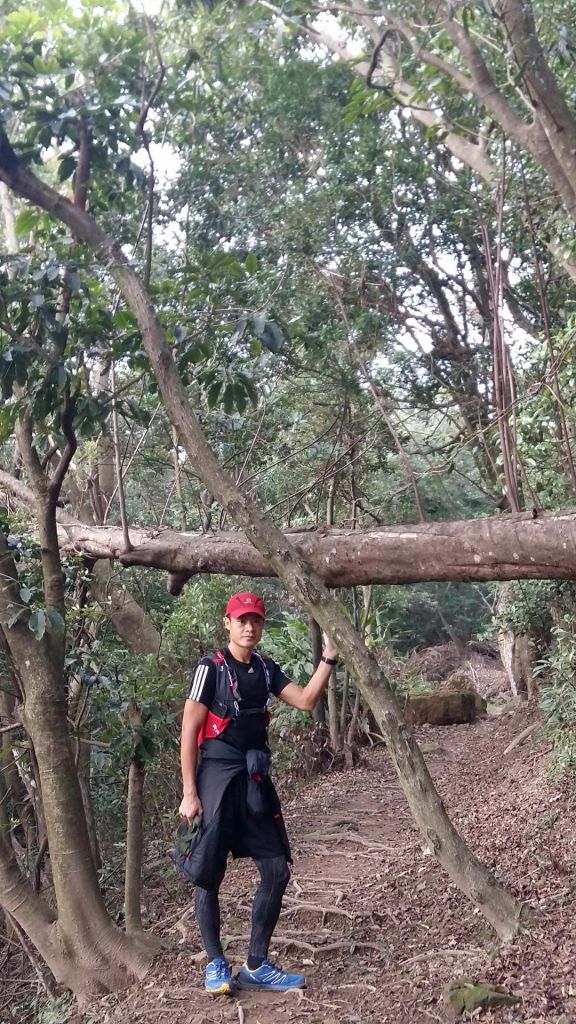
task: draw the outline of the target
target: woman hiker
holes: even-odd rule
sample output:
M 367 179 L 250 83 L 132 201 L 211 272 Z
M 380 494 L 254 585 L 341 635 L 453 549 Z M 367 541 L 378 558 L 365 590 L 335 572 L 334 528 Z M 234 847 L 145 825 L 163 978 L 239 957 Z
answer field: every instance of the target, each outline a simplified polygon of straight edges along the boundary
M 181 818 L 190 823 L 192 836 L 185 852 L 172 851 L 173 859 L 195 885 L 195 912 L 208 960 L 204 987 L 213 994 L 230 993 L 237 988 L 281 991 L 305 986 L 304 974 L 288 974 L 268 959 L 269 943 L 280 914 L 282 898 L 290 876 L 291 854 L 277 795 L 269 775 L 270 756 L 267 740 L 269 698 L 274 695 L 289 706 L 311 712 L 326 689 L 333 667 L 337 662 L 337 651 L 326 639 L 322 659 L 306 687 L 290 682 L 276 662 L 255 650 L 262 636 L 266 611 L 262 597 L 252 593 L 233 594 L 226 605 L 224 623 L 229 636 L 227 649 L 201 659 L 194 671 L 183 715 L 181 741 L 183 797 L 179 810 Z M 261 876 L 252 907 L 252 924 L 247 960 L 233 982 L 230 965 L 224 956 L 220 936 L 219 889 L 224 876 L 229 851 L 235 857 L 252 857 Z

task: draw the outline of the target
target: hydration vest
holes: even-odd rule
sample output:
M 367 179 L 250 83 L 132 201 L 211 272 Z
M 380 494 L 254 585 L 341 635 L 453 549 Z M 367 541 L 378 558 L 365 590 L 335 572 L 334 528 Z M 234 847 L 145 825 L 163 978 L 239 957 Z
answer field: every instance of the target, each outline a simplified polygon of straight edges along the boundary
M 266 683 L 267 697 L 266 703 L 263 707 L 255 708 L 241 709 L 239 703 L 241 699 L 235 670 L 233 665 L 227 659 L 223 651 L 217 650 L 210 659 L 216 667 L 217 674 L 214 699 L 208 712 L 206 720 L 198 735 L 198 747 L 206 739 L 219 737 L 232 722 L 241 716 L 268 713 L 268 707 L 271 691 L 271 684 L 270 671 L 265 659 L 257 651 L 253 651 L 263 670 Z

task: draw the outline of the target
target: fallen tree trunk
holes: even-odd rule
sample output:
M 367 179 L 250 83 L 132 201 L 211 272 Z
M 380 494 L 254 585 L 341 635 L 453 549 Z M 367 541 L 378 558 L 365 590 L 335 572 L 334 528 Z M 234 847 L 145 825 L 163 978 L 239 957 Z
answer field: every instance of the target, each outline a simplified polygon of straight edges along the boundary
M 432 523 L 363 530 L 322 529 L 287 533 L 286 539 L 317 573 L 325 585 L 333 587 L 373 584 L 404 584 L 428 581 L 477 582 L 495 580 L 556 578 L 569 579 L 576 577 L 576 512 L 543 515 L 534 521 L 530 513 L 443 523 Z M 133 550 L 124 553 L 121 529 L 115 528 L 94 528 L 67 522 L 62 514 L 60 525 L 66 536 L 63 547 L 73 548 L 97 558 L 117 558 L 125 565 L 140 565 L 163 569 L 172 574 L 186 576 L 201 573 L 235 574 L 261 577 L 275 574 L 266 561 L 241 532 L 222 532 L 213 534 L 183 533 L 172 531 L 130 530 Z M 180 589 L 178 579 L 171 591 Z
M 517 579 L 571 579 L 576 577 L 576 511 L 552 513 L 519 513 L 465 520 L 350 530 L 329 528 L 293 530 L 284 534 L 294 549 L 308 562 L 326 586 L 335 587 L 374 584 L 404 584 L 434 581 L 469 582 L 499 581 Z M 81 552 L 94 559 L 118 559 L 124 566 L 139 565 L 165 570 L 175 578 L 169 590 L 177 594 L 188 577 L 202 573 L 264 577 L 274 575 L 274 570 L 240 531 L 209 533 L 130 528 L 132 551 L 126 552 L 120 527 L 100 527 L 83 523 L 63 510 L 57 510 L 61 552 Z M 34 499 L 25 484 L 0 469 L 0 490 L 11 493 L 19 501 L 31 505 Z

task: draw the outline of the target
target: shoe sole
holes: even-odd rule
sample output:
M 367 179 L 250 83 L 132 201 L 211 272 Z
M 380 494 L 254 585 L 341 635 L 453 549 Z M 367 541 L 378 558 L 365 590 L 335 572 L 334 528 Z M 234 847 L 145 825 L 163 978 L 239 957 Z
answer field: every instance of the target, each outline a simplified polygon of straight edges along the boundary
M 206 988 L 207 993 L 211 995 L 233 995 L 234 988 L 233 984 L 229 982 L 226 982 L 217 988 Z
M 285 986 L 269 984 L 245 982 L 237 980 L 235 984 L 238 989 L 243 990 L 258 990 L 265 991 L 284 992 L 296 990 L 301 990 L 305 987 L 305 983 L 299 985 Z

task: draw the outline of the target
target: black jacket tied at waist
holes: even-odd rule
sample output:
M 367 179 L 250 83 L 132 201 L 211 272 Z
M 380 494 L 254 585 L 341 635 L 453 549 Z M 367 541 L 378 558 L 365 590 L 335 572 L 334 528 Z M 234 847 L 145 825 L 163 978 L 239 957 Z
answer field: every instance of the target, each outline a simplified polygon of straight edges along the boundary
M 209 750 L 203 751 L 197 773 L 197 789 L 203 812 L 199 828 L 191 838 L 186 851 L 175 849 L 169 855 L 190 881 L 205 889 L 215 888 L 218 871 L 222 824 L 223 805 L 228 793 L 238 800 L 238 812 L 262 819 L 268 816 L 273 820 L 288 861 L 291 862 L 291 852 L 281 812 L 280 802 L 269 774 L 270 757 L 267 751 L 251 750 L 245 754 L 228 745 L 214 740 L 208 745 Z M 234 857 L 253 856 L 253 850 L 247 851 L 243 848 L 241 828 L 231 841 L 231 852 Z M 266 850 L 262 850 L 262 856 L 266 856 Z

